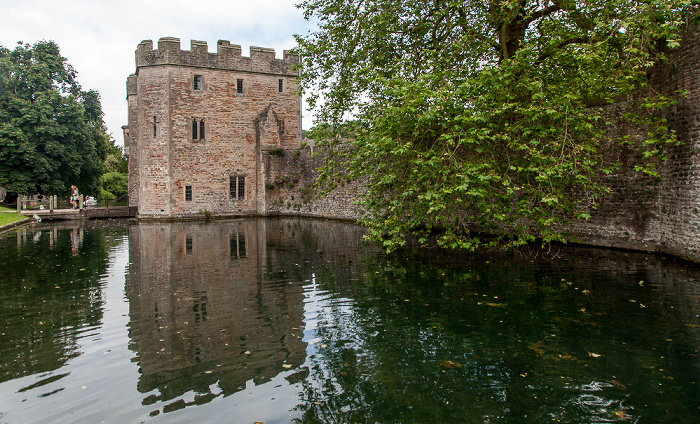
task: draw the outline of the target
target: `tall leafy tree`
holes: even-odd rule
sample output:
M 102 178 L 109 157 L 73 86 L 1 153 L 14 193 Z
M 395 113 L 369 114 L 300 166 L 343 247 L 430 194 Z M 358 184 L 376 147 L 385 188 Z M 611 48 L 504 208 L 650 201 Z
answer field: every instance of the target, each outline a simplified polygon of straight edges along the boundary
M 636 169 L 654 178 L 666 144 L 676 142 L 675 135 L 656 111 L 674 102 L 649 85 L 647 70 L 665 59 L 663 51 L 678 46 L 681 28 L 698 9 L 697 0 L 362 0 L 307 0 L 300 5 L 308 18 L 319 23 L 316 31 L 297 38 L 302 59 L 302 88 L 317 111 L 316 137 L 325 139 L 328 155 L 319 180 L 325 189 L 332 189 L 340 178 L 361 179 L 368 189 L 361 201 L 368 212 L 364 220 L 373 237 L 389 249 L 402 245 L 406 234 L 415 233 L 423 243 L 437 229 L 441 246 L 471 248 L 486 242 L 468 230 L 474 228 L 497 236 L 488 243 L 513 245 L 541 238 L 546 242 L 566 239 L 565 224 L 588 217 L 600 198 L 610 192 L 603 177 L 620 165 L 607 152 L 625 143 L 639 147 Z M 605 104 L 622 95 L 629 101 L 623 118 L 643 129 L 644 139 L 635 139 L 635 133 L 618 139 L 607 135 Z M 338 143 L 339 134 L 353 134 L 346 142 Z
M 33 45 L 20 43 L 12 51 L 0 45 L 0 183 L 9 193 L 22 194 L 65 194 L 74 183 L 82 192 L 95 193 L 99 190 L 100 177 L 104 172 L 104 162 L 109 144 L 103 119 L 99 93 L 93 90 L 83 91 L 75 78 L 77 73 L 60 53 L 59 48 L 53 41 L 40 41 Z

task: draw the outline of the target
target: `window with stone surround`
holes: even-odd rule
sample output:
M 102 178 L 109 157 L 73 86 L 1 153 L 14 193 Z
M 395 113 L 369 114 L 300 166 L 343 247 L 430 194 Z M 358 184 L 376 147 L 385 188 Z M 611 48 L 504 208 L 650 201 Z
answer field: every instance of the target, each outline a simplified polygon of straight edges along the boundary
M 201 91 L 203 88 L 203 77 L 200 75 L 194 75 L 193 80 L 193 89 L 196 91 Z
M 202 118 L 192 118 L 192 140 L 200 140 L 205 141 L 205 120 Z
M 279 93 L 283 93 L 284 89 L 284 80 L 282 79 L 278 79 L 278 91 Z
M 244 90 L 244 80 L 242 79 L 237 79 L 236 88 L 236 92 L 239 94 L 243 94 Z
M 193 192 L 192 190 L 192 186 L 185 186 L 185 201 L 192 201 L 192 196 Z
M 245 198 L 245 176 L 230 176 L 229 192 L 229 196 L 231 199 L 244 200 Z

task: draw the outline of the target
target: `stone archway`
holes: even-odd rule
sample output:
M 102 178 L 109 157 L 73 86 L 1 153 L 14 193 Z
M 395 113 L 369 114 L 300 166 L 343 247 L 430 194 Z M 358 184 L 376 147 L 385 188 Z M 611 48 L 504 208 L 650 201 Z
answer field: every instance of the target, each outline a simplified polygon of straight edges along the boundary
M 265 185 L 271 166 L 269 162 L 269 156 L 262 153 L 272 148 L 281 147 L 282 135 L 282 122 L 277 113 L 270 102 L 254 119 L 255 134 L 256 166 L 256 208 L 259 213 L 264 213 L 268 210 L 267 205 L 267 193 Z

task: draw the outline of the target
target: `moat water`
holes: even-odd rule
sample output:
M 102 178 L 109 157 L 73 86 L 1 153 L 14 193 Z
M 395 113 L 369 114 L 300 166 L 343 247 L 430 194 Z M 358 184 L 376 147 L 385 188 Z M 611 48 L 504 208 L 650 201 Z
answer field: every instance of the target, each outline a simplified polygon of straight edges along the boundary
M 600 249 L 560 249 L 545 258 L 528 252 L 466 254 L 437 250 L 405 250 L 389 256 L 362 241 L 363 229 L 352 224 L 294 219 L 247 220 L 175 223 L 129 223 L 125 221 L 41 224 L 0 235 L 0 423 L 512 423 L 700 423 L 700 267 L 657 256 Z

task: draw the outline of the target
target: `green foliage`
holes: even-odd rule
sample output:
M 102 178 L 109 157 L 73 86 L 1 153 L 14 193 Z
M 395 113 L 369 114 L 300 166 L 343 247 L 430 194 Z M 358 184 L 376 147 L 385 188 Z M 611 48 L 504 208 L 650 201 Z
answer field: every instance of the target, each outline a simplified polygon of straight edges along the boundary
M 284 157 L 285 155 L 285 150 L 281 147 L 277 147 L 268 150 L 268 154 L 273 156 Z
M 124 195 L 128 192 L 128 178 L 125 174 L 114 172 L 108 172 L 101 177 L 101 197 L 103 198 L 112 199 L 120 197 Z
M 436 243 L 445 247 L 473 249 L 481 244 L 513 246 L 539 239 L 545 243 L 566 240 L 566 225 L 577 219 L 587 219 L 601 197 L 609 193 L 604 177 L 620 166 L 605 153 L 626 142 L 639 147 L 637 170 L 656 177 L 658 164 L 664 160 L 664 146 L 677 140 L 658 111 L 675 100 L 659 95 L 646 79 L 649 67 L 665 59 L 659 46 L 676 47 L 684 17 L 698 8 L 697 2 L 678 0 L 639 2 L 602 0 L 586 2 L 516 0 L 469 2 L 375 0 L 359 3 L 336 0 L 308 0 L 302 4 L 308 19 L 319 20 L 319 30 L 299 39 L 303 90 L 310 93 L 309 104 L 318 109 L 314 135 L 328 153 L 318 182 L 328 192 L 343 178 L 360 179 L 369 187 L 361 202 L 368 212 L 363 222 L 370 227 L 370 235 L 389 251 L 404 244 L 406 234 L 414 234 L 425 244 L 437 233 Z M 622 94 L 630 100 L 624 120 L 647 130 L 644 139 L 625 138 L 614 141 L 607 133 L 606 113 L 601 105 Z M 472 228 L 494 236 L 486 240 L 468 232 Z
M 53 41 L 40 41 L 33 45 L 19 43 L 13 51 L 0 46 L 0 185 L 6 188 L 8 192 L 26 194 L 67 194 L 71 184 L 75 184 L 84 194 L 99 191 L 100 177 L 104 172 L 104 162 L 109 144 L 104 125 L 99 94 L 94 91 L 82 91 L 76 80 L 76 72 L 60 54 L 58 46 Z
M 105 165 L 106 172 L 114 172 L 123 174 L 128 175 L 128 163 L 123 151 L 123 147 L 115 145 L 115 141 L 110 137 L 109 142 L 109 146 L 107 150 L 107 154 L 104 165 Z

